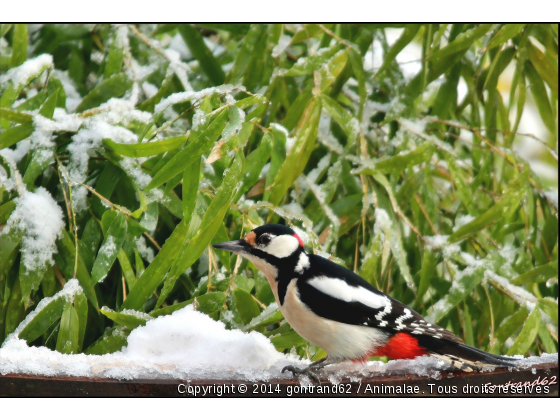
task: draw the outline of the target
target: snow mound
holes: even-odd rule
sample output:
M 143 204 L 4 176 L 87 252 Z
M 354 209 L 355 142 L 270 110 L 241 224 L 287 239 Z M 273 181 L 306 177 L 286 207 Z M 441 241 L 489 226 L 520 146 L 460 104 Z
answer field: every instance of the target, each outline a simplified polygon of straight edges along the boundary
M 173 378 L 188 379 L 225 379 L 266 380 L 283 376 L 280 369 L 289 364 L 304 365 L 305 363 L 297 358 L 279 353 L 265 336 L 257 332 L 246 333 L 238 330 L 227 330 L 222 322 L 216 321 L 189 306 L 171 314 L 147 322 L 145 326 L 136 328 L 128 337 L 128 345 L 119 352 L 100 356 L 80 354 L 67 355 L 42 347 L 29 347 L 25 341 L 14 337 L 6 341 L 0 351 L 0 374 L 12 373 L 57 376 L 99 377 L 121 379 Z

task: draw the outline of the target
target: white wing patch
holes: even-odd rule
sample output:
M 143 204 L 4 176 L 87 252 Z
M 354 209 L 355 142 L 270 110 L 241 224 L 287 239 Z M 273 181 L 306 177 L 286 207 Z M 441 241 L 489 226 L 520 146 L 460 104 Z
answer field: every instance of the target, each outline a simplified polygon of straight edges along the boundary
M 309 284 L 318 290 L 334 298 L 347 302 L 358 302 L 375 309 L 385 306 L 384 313 L 387 308 L 388 298 L 376 294 L 368 290 L 361 286 L 355 287 L 348 284 L 344 281 L 339 279 L 322 276 L 318 276 L 308 281 Z M 388 314 L 390 311 L 390 301 L 389 304 Z

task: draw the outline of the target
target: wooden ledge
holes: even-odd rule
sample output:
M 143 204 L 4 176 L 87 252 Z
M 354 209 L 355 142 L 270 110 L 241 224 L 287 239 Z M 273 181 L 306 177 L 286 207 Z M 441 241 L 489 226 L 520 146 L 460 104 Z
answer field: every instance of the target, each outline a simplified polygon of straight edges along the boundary
M 239 380 L 197 380 L 185 381 L 178 379 L 148 379 L 120 380 L 103 378 L 65 377 L 52 377 L 14 374 L 0 375 L 0 397 L 60 397 L 64 396 L 123 397 L 195 397 L 209 396 L 216 397 L 246 397 L 303 396 L 307 397 L 368 396 L 510 396 L 558 396 L 558 362 L 535 365 L 510 371 L 506 368 L 499 368 L 492 372 L 476 372 L 468 373 L 460 371 L 441 372 L 441 377 L 437 379 L 410 374 L 401 375 L 397 374 L 362 376 L 357 381 L 344 378 L 337 384 L 333 384 L 325 377 L 321 378 L 322 383 L 320 387 L 303 388 L 297 379 L 284 379 L 267 382 L 251 382 Z

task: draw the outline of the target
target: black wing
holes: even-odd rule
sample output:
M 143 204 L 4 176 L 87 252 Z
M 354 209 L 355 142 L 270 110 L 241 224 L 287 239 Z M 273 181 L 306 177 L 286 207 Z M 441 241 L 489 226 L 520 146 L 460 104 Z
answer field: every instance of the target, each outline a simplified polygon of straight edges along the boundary
M 301 301 L 319 316 L 332 320 L 349 324 L 369 326 L 382 329 L 392 334 L 400 332 L 406 332 L 413 335 L 426 336 L 460 342 L 461 339 L 449 331 L 427 322 L 422 316 L 397 300 L 385 295 L 355 273 L 331 261 L 316 255 L 309 255 L 311 262 L 310 267 L 299 280 L 297 285 Z M 385 304 L 377 309 L 355 300 L 347 301 L 341 300 L 319 290 L 310 284 L 310 280 L 322 276 L 332 279 L 342 279 L 350 286 L 364 288 L 363 293 L 372 293 L 385 300 Z

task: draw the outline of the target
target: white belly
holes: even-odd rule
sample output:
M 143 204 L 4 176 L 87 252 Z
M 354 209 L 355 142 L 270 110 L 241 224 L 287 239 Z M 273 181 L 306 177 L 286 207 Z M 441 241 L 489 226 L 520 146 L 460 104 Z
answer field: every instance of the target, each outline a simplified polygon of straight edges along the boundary
M 322 318 L 310 311 L 300 300 L 296 285 L 296 279 L 293 279 L 288 286 L 283 306 L 277 302 L 286 320 L 299 335 L 311 343 L 325 350 L 330 359 L 356 359 L 364 357 L 387 342 L 386 334 L 374 328 L 356 325 L 350 325 Z

